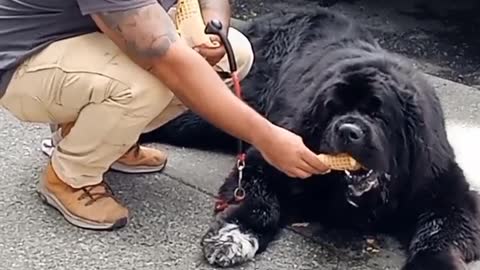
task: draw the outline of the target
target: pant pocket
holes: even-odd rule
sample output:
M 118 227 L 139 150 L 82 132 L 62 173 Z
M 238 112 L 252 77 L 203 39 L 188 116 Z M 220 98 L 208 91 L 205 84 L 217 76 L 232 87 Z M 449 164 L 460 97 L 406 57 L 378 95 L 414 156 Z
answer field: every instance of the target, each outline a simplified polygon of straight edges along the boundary
M 54 95 L 55 95 L 55 103 L 63 107 L 80 111 L 83 107 L 89 104 L 100 104 L 110 99 L 114 99 L 118 96 L 128 99 L 130 91 L 127 90 L 130 88 L 119 81 L 103 75 L 83 72 L 65 72 L 61 81 L 56 87 Z
M 47 105 L 42 102 L 39 98 L 35 96 L 21 95 L 9 95 L 2 98 L 2 105 L 12 114 L 21 121 L 28 122 L 51 123 L 56 122 L 55 117 L 51 113 Z

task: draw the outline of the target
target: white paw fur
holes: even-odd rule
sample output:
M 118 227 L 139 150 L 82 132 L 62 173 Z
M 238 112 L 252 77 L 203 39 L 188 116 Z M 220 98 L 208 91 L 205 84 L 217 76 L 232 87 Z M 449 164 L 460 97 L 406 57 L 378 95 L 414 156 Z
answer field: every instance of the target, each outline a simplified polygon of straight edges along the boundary
M 253 259 L 258 249 L 259 244 L 257 239 L 255 236 L 241 232 L 237 224 L 226 223 L 218 230 L 210 230 L 205 236 L 202 241 L 203 250 L 205 258 L 210 264 L 225 267 L 232 266 Z

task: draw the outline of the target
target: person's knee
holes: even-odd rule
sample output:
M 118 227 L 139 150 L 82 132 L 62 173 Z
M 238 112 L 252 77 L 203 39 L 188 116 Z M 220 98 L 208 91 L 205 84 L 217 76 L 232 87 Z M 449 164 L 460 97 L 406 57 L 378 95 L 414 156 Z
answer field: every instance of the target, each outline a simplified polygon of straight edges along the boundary
M 135 117 L 144 118 L 148 122 L 152 121 L 152 120 L 160 115 L 171 102 L 174 96 L 172 92 L 164 86 L 159 83 L 154 86 L 134 88 L 131 89 L 131 97 L 130 101 L 128 105 L 127 113 Z
M 232 48 L 234 52 L 237 64 L 238 74 L 239 78 L 242 79 L 246 77 L 250 71 L 254 61 L 254 54 L 253 49 L 251 43 L 247 37 L 242 33 L 238 30 L 234 28 L 229 28 L 229 39 L 232 45 Z
M 116 104 L 113 106 L 119 106 L 123 108 L 123 115 L 126 117 L 134 118 L 147 124 L 163 112 L 170 103 L 174 95 L 160 80 L 152 75 L 145 72 L 137 75 L 135 82 L 126 83 L 130 86 L 126 89 L 117 89 L 120 91 L 114 91 L 106 102 Z

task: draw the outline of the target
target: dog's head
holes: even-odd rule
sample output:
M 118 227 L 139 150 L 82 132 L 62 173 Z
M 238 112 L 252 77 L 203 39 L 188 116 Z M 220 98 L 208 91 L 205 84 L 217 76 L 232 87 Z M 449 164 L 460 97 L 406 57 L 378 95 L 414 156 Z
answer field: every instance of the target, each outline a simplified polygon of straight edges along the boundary
M 377 171 L 390 172 L 396 160 L 392 160 L 396 153 L 396 146 L 405 145 L 404 138 L 398 130 L 403 128 L 401 121 L 403 116 L 400 103 L 395 94 L 396 90 L 399 86 L 374 67 L 353 68 L 349 70 L 342 70 L 334 83 L 325 87 L 319 92 L 315 102 L 311 104 L 311 108 L 317 116 L 313 119 L 312 126 L 316 126 L 317 141 L 318 151 L 326 153 L 348 153 L 356 159 L 367 168 Z
M 423 94 L 417 90 L 420 86 L 416 84 L 409 69 L 404 69 L 395 62 L 389 62 L 382 58 L 356 61 L 334 67 L 326 72 L 326 75 L 310 84 L 306 93 L 313 96 L 302 110 L 295 122 L 300 124 L 296 129 L 303 137 L 310 148 L 319 153 L 348 153 L 363 165 L 364 169 L 353 172 L 345 171 L 344 176 L 351 196 L 360 196 L 374 187 L 388 182 L 393 178 L 408 177 L 416 173 L 423 174 L 436 167 L 433 155 L 438 155 L 430 149 L 436 142 L 444 139 L 433 138 L 430 134 L 435 131 L 441 138 L 443 125 L 439 118 L 443 117 L 435 100 L 430 94 Z M 428 130 L 428 118 L 436 123 L 430 123 L 437 131 Z

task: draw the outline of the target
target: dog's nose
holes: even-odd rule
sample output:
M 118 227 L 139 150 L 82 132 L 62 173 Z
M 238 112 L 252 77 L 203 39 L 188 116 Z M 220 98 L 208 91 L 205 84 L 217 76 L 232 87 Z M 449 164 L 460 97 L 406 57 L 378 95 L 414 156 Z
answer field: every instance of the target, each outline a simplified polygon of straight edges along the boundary
M 345 142 L 356 143 L 360 142 L 364 137 L 364 133 L 360 127 L 354 124 L 346 123 L 340 125 L 338 131 L 339 131 L 339 135 L 343 138 Z

